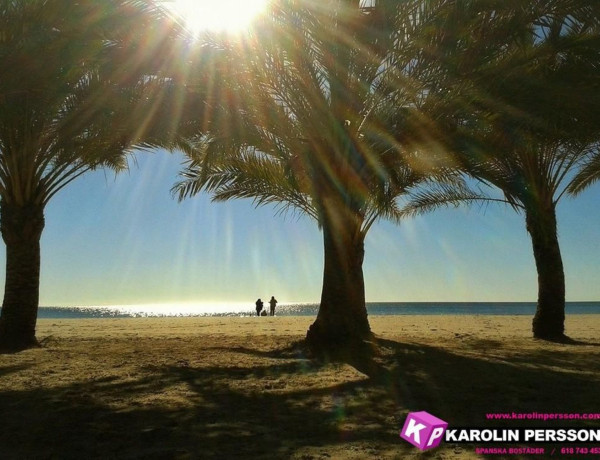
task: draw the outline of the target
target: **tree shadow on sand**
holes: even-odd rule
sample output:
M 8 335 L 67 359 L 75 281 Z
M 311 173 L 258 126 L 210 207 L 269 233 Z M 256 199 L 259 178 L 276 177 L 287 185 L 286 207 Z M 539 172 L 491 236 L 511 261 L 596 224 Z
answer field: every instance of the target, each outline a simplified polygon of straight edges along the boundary
M 485 420 L 485 414 L 493 412 L 586 412 L 597 398 L 597 389 L 600 383 L 600 361 L 597 354 L 572 349 L 524 351 L 515 358 L 488 353 L 490 344 L 470 343 L 460 354 L 432 346 L 378 339 L 377 352 L 341 363 L 308 361 L 294 344 L 266 352 L 248 347 L 238 347 L 227 351 L 267 360 L 265 364 L 246 366 L 229 363 L 225 365 L 197 366 L 182 361 L 169 365 L 145 365 L 136 376 L 115 376 L 49 388 L 43 386 L 19 391 L 0 391 L 0 404 L 4 414 L 0 440 L 3 458 L 324 458 L 329 457 L 380 458 L 403 458 L 418 454 L 417 450 L 399 438 L 398 433 L 409 411 L 426 410 L 455 426 L 494 426 L 502 423 Z M 445 445 L 419 455 L 418 459 L 447 455 L 453 459 L 463 450 L 472 450 L 473 446 Z M 20 371 L 4 367 L 0 373 Z

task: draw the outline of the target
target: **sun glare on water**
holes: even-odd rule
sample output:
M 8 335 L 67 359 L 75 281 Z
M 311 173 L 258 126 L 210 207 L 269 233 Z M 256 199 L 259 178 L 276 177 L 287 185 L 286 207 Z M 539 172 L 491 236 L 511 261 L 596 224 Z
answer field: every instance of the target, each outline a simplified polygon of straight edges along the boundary
M 258 14 L 263 11 L 268 0 L 167 0 L 162 3 L 180 17 L 187 27 L 192 33 L 197 34 L 205 30 L 218 31 L 224 31 L 232 33 L 243 31 Z

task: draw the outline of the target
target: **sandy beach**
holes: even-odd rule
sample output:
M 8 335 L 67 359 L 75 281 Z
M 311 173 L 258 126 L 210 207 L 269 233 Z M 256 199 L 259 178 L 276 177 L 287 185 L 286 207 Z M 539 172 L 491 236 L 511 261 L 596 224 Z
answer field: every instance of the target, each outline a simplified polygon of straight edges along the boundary
M 600 315 L 568 316 L 567 332 L 578 344 L 550 344 L 530 338 L 531 317 L 523 316 L 371 316 L 371 327 L 378 338 L 375 356 L 368 362 L 327 363 L 310 360 L 299 345 L 313 317 L 241 318 L 237 317 L 38 320 L 38 337 L 43 347 L 14 354 L 0 355 L 1 458 L 293 458 L 298 459 L 529 458 L 525 456 L 478 456 L 475 445 L 444 444 L 424 454 L 397 436 L 408 412 L 425 410 L 456 426 L 495 426 L 484 415 L 492 412 L 600 413 Z M 600 427 L 600 421 L 579 421 L 573 425 Z

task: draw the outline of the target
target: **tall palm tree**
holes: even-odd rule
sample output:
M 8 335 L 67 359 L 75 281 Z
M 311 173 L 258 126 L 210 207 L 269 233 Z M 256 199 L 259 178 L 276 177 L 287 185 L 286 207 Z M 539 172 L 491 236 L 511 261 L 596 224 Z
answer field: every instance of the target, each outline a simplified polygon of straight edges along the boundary
M 273 13 L 260 24 L 256 33 L 241 45 L 214 41 L 212 45 L 222 50 L 224 62 L 229 62 L 230 86 L 226 103 L 215 103 L 213 120 L 206 127 L 206 131 L 180 145 L 190 158 L 181 181 L 175 188 L 181 199 L 205 190 L 212 191 L 216 199 L 253 198 L 257 204 L 278 203 L 285 209 L 292 207 L 314 218 L 322 229 L 324 249 L 324 274 L 319 312 L 307 335 L 307 342 L 314 350 L 327 352 L 354 345 L 371 336 L 365 304 L 365 289 L 362 269 L 365 237 L 373 222 L 382 217 L 395 219 L 400 215 L 397 198 L 430 178 L 433 166 L 401 148 L 398 140 L 391 135 L 404 107 L 414 105 L 418 88 L 410 82 L 411 39 L 418 25 L 418 18 L 411 14 L 417 2 L 376 1 L 364 2 L 346 0 L 308 1 L 283 0 L 275 3 Z
M 592 180 L 600 139 L 600 4 L 589 0 L 545 0 L 537 2 L 489 2 L 475 1 L 451 4 L 439 15 L 440 27 L 431 29 L 437 36 L 426 39 L 431 44 L 429 64 L 436 68 L 437 79 L 428 89 L 428 102 L 421 108 L 429 114 L 432 131 L 453 155 L 454 161 L 468 174 L 500 189 L 508 202 L 525 216 L 527 230 L 531 238 L 538 277 L 538 302 L 533 324 L 534 337 L 552 340 L 564 340 L 565 277 L 557 233 L 556 206 L 567 191 L 584 186 L 583 173 L 588 171 L 587 181 Z M 408 212 L 422 211 L 458 201 L 450 193 L 445 200 L 423 195 L 413 202 Z
M 0 149 L 0 228 L 6 247 L 6 280 L 0 322 L 0 348 L 19 350 L 36 344 L 35 331 L 39 297 L 40 239 L 44 226 L 44 208 L 56 193 L 87 171 L 101 167 L 119 170 L 127 166 L 125 155 L 139 136 L 151 110 L 151 97 L 159 97 L 157 90 L 160 77 L 154 69 L 173 57 L 165 53 L 166 33 L 165 23 L 158 20 L 163 11 L 150 1 L 116 0 L 0 0 Z

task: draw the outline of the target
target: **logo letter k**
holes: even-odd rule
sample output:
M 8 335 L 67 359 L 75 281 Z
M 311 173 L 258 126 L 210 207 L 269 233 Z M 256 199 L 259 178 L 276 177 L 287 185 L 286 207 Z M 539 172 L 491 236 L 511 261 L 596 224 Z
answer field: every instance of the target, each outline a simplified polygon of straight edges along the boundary
M 413 419 L 410 419 L 407 427 L 404 434 L 408 437 L 412 437 L 415 441 L 416 443 L 420 444 L 420 431 L 426 427 L 425 425 L 418 423 Z

